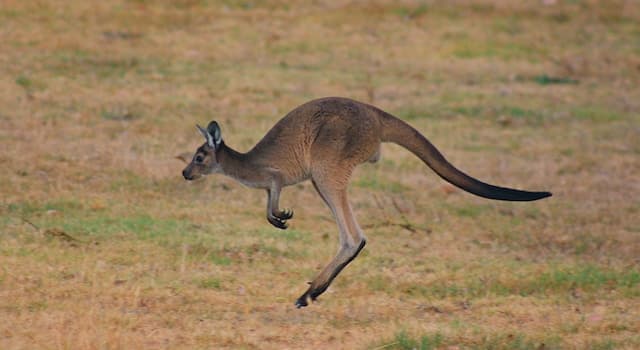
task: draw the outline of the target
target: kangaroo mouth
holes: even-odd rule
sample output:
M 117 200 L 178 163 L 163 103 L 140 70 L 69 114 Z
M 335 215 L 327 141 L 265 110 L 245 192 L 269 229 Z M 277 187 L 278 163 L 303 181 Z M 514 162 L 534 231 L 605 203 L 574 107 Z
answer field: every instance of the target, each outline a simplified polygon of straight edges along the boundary
M 183 171 L 182 176 L 183 174 L 184 179 L 188 181 L 192 181 L 197 179 L 201 177 L 202 176 L 197 176 L 190 174 L 187 173 Z

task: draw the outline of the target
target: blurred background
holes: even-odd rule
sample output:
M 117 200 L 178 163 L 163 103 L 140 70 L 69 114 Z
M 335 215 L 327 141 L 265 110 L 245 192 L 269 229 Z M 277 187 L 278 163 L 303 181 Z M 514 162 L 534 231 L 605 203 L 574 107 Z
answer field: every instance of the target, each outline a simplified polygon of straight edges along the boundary
M 4 1 L 0 2 L 0 258 L 0 348 L 369 348 L 402 349 L 461 348 L 548 349 L 555 348 L 630 349 L 640 347 L 640 259 L 640 2 L 631 0 L 451 1 L 144 1 Z M 288 231 L 275 230 L 263 217 L 266 195 L 219 176 L 188 184 L 180 177 L 184 158 L 204 141 L 194 127 L 217 119 L 227 145 L 246 152 L 287 112 L 310 99 L 339 95 L 375 105 L 413 125 L 435 144 L 453 164 L 473 176 L 496 185 L 554 192 L 554 197 L 535 203 L 504 203 L 477 198 L 447 185 L 408 151 L 394 145 L 384 145 L 380 163 L 361 166 L 353 177 L 349 196 L 369 239 L 366 249 L 317 302 L 304 310 L 295 310 L 292 303 L 335 252 L 338 234 L 331 214 L 308 183 L 285 188 L 280 204 L 296 211 Z

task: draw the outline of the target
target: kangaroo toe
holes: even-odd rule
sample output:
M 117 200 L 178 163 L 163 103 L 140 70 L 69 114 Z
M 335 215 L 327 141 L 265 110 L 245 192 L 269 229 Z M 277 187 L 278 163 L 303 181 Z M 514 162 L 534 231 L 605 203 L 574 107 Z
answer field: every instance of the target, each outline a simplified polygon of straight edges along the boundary
M 268 216 L 267 219 L 274 227 L 285 230 L 286 229 L 288 228 L 286 221 L 278 217 L 274 216 Z

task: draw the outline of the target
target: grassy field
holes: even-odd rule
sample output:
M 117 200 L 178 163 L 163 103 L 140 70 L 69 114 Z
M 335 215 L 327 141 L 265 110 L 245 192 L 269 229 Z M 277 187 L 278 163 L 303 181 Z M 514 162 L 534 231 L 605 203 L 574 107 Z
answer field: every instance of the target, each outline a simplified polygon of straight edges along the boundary
M 401 349 L 640 349 L 640 3 L 636 1 L 370 1 L 316 1 L 292 5 L 285 1 L 226 0 L 36 1 L 2 0 L 0 12 L 0 349 L 278 349 L 293 348 Z M 378 106 L 418 127 L 457 167 L 482 180 L 499 185 L 554 192 L 553 198 L 531 203 L 496 202 L 475 197 L 446 184 L 405 149 L 385 144 L 379 164 L 360 166 L 352 181 L 350 197 L 369 244 L 316 303 L 297 311 L 292 303 L 335 252 L 338 233 L 330 213 L 308 182 L 284 189 L 281 204 L 296 211 L 287 231 L 276 230 L 264 219 L 265 194 L 219 176 L 188 184 L 179 175 L 185 164 L 174 157 L 193 150 L 204 141 L 193 126 L 217 119 L 227 144 L 246 152 L 285 113 L 309 99 L 332 95 L 349 97 Z

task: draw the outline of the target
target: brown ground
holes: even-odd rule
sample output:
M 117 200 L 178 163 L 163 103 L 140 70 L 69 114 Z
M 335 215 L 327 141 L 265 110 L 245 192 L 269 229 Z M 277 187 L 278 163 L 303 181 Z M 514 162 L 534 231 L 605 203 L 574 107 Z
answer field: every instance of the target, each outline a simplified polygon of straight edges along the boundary
M 317 1 L 303 6 L 274 1 L 4 1 L 0 8 L 0 349 L 327 348 L 640 349 L 640 10 L 638 1 L 516 1 L 394 2 Z M 179 175 L 184 164 L 173 157 L 192 150 L 203 141 L 193 126 L 217 119 L 227 143 L 245 152 L 287 111 L 309 99 L 330 95 L 345 96 L 372 103 L 410 122 L 432 140 L 454 164 L 475 177 L 499 185 L 554 192 L 554 197 L 534 203 L 503 203 L 476 198 L 444 183 L 410 153 L 394 145 L 385 146 L 381 163 L 361 166 L 353 180 L 351 199 L 370 242 L 317 303 L 299 311 L 292 306 L 309 281 L 334 254 L 338 235 L 330 214 L 308 183 L 285 189 L 281 204 L 296 211 L 288 231 L 276 230 L 263 217 L 266 195 L 219 176 L 188 184 Z

